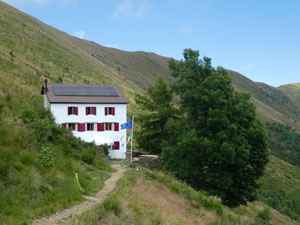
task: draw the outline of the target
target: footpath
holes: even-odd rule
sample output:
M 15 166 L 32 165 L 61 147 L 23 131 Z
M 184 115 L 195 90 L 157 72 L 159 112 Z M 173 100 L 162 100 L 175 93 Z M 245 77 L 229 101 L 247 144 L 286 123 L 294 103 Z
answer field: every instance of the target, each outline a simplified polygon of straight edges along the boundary
M 63 223 L 75 216 L 79 215 L 86 211 L 90 209 L 97 204 L 101 203 L 109 194 L 116 186 L 116 185 L 118 181 L 122 176 L 125 170 L 126 169 L 120 166 L 122 165 L 120 165 L 114 164 L 116 165 L 112 165 L 112 167 L 117 169 L 117 171 L 113 173 L 112 174 L 110 178 L 106 180 L 103 188 L 98 192 L 96 194 L 94 197 L 88 196 L 84 196 L 87 201 L 85 201 L 79 204 L 67 209 L 65 209 L 47 217 L 34 220 L 32 224 L 33 225 L 57 225 Z

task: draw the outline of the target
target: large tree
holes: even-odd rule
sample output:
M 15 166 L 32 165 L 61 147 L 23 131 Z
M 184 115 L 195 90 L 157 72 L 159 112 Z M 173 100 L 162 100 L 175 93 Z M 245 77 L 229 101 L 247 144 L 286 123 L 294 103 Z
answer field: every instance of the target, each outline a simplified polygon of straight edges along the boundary
M 137 133 L 137 141 L 140 147 L 144 150 L 150 153 L 159 154 L 161 153 L 161 146 L 163 141 L 166 138 L 165 125 L 168 119 L 174 117 L 178 114 L 178 110 L 172 105 L 173 92 L 169 86 L 164 80 L 162 76 L 158 76 L 153 87 L 151 87 L 146 91 L 145 95 L 137 94 L 136 93 L 135 100 L 138 105 L 140 112 L 137 117 L 136 120 L 139 124 L 141 128 Z
M 224 204 L 233 207 L 255 199 L 258 178 L 263 175 L 264 168 L 267 162 L 266 140 L 263 126 L 256 117 L 254 104 L 249 101 L 251 94 L 234 91 L 231 80 L 226 71 L 221 68 L 213 69 L 210 58 L 199 59 L 199 52 L 187 48 L 184 52 L 184 61 L 171 60 L 169 64 L 172 75 L 178 79 L 173 86 L 175 91 L 180 97 L 181 109 L 185 114 L 184 121 L 169 121 L 167 125 L 167 133 L 174 136 L 164 143 L 163 152 L 163 159 L 166 168 L 172 171 L 179 177 L 198 189 L 205 189 L 208 193 L 221 197 Z

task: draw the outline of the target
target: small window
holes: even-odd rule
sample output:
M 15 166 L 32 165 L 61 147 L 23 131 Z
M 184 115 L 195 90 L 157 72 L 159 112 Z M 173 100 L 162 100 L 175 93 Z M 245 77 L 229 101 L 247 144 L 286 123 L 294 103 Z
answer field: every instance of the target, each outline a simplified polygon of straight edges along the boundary
M 115 107 L 105 107 L 105 115 L 115 115 Z
M 112 129 L 112 123 L 105 123 L 104 125 L 106 126 L 104 126 L 106 131 L 111 131 Z
M 68 128 L 72 130 L 73 131 L 77 130 L 76 129 L 76 123 L 68 123 Z
M 87 123 L 87 131 L 94 131 L 94 123 Z
M 68 115 L 78 115 L 78 107 L 68 107 Z
M 96 115 L 96 107 L 86 107 L 86 115 Z
M 120 142 L 119 141 L 115 141 L 112 147 L 113 150 L 119 150 L 120 148 Z

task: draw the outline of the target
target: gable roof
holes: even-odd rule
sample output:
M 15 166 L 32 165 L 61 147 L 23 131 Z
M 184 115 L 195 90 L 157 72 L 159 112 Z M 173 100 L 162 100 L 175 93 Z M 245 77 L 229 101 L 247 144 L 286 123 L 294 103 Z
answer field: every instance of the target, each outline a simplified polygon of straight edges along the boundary
M 47 93 L 46 94 L 50 103 L 105 103 L 124 104 L 128 104 L 129 102 L 128 100 L 117 86 L 111 85 L 95 85 L 79 84 L 75 85 L 71 84 L 46 84 L 42 86 L 41 94 Z

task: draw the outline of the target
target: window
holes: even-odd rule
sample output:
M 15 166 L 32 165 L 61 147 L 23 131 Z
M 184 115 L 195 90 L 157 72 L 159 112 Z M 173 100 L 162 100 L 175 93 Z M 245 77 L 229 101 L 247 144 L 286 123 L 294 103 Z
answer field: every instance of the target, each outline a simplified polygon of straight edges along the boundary
M 115 107 L 105 107 L 105 115 L 115 115 Z
M 78 107 L 68 107 L 68 115 L 78 115 Z
M 97 131 L 104 131 L 104 123 L 98 123 L 97 126 Z
M 86 115 L 96 115 L 96 107 L 86 107 Z
M 68 128 L 72 130 L 73 131 L 77 130 L 76 129 L 76 123 L 68 123 Z
M 119 150 L 120 148 L 120 142 L 119 141 L 115 141 L 112 147 L 113 150 Z
M 85 130 L 85 123 L 78 123 L 78 131 L 80 132 L 84 132 Z
M 112 123 L 104 123 L 105 130 L 107 131 L 111 131 L 112 129 Z
M 87 123 L 87 131 L 94 131 L 94 123 Z

